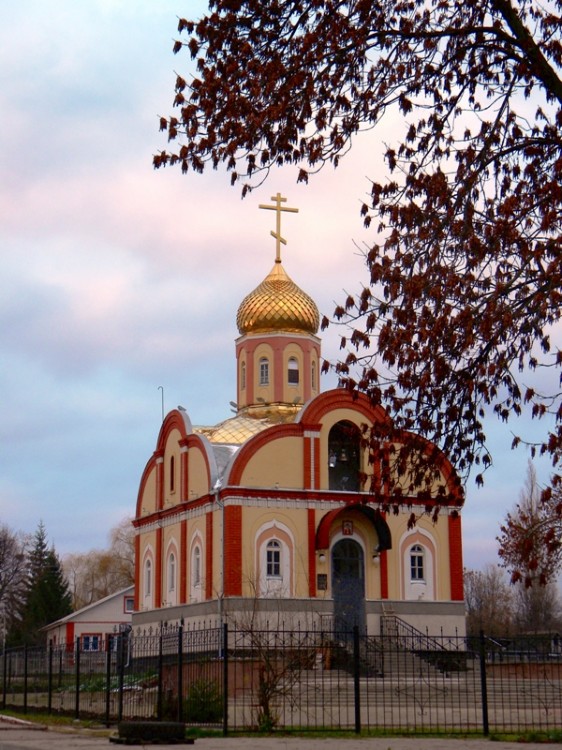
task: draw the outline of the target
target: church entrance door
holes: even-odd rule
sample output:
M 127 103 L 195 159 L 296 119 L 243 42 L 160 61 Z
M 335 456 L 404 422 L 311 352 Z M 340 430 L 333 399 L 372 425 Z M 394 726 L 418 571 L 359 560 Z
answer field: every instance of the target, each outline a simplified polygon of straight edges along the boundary
M 360 633 L 364 633 L 366 621 L 365 612 L 365 584 L 364 557 L 363 550 L 359 543 L 352 539 L 342 539 L 335 544 L 332 550 L 332 587 L 334 606 L 334 630 L 351 632 L 354 626 L 358 626 Z

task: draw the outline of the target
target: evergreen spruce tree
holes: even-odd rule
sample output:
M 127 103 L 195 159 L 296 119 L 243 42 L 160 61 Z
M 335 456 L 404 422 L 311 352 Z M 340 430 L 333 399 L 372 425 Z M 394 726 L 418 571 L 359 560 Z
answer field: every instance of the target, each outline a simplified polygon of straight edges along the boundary
M 40 631 L 42 627 L 72 612 L 70 591 L 62 570 L 62 565 L 53 546 L 49 548 L 45 526 L 41 520 L 34 536 L 32 545 L 28 553 L 26 588 L 20 615 L 16 620 L 9 637 L 10 645 L 42 645 L 45 641 L 45 634 Z

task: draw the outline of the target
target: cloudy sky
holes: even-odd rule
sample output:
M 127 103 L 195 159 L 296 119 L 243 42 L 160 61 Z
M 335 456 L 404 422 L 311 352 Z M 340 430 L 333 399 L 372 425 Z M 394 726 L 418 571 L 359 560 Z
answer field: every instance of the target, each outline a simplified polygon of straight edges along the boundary
M 337 172 L 326 170 L 307 186 L 296 185 L 294 172 L 278 172 L 244 201 L 222 172 L 184 176 L 173 169 L 152 171 L 151 156 L 167 144 L 158 130 L 158 116 L 170 114 L 175 73 L 189 74 L 189 56 L 171 54 L 179 15 L 195 17 L 205 9 L 204 0 L 20 0 L 0 4 L 0 245 L 2 256 L 0 283 L 0 520 L 14 529 L 32 533 L 42 518 L 59 554 L 106 546 L 108 529 L 133 511 L 141 472 L 153 450 L 161 420 L 162 392 L 166 411 L 182 403 L 195 424 L 213 424 L 230 415 L 229 402 L 235 398 L 235 315 L 241 299 L 262 280 L 273 264 L 272 213 L 257 208 L 280 190 L 300 212 L 284 219 L 284 266 L 291 277 L 315 299 L 322 313 L 330 314 L 346 290 L 356 291 L 363 271 L 359 249 L 368 238 L 359 218 L 359 206 L 369 187 L 368 177 L 382 173 L 381 140 L 392 136 L 393 125 L 361 139 Z M 488 425 L 495 461 L 483 491 L 469 483 L 464 519 L 466 564 L 473 568 L 495 560 L 498 524 L 517 499 L 526 473 L 527 455 L 509 450 L 509 429 Z M 324 335 L 324 356 L 334 358 L 338 350 L 336 330 Z M 539 476 L 547 477 L 547 467 L 539 467 Z

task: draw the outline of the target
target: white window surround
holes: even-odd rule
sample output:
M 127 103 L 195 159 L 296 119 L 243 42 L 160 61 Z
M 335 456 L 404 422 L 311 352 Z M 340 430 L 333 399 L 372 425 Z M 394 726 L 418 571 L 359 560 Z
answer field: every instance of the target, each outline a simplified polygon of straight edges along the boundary
M 258 596 L 264 597 L 291 596 L 294 592 L 294 538 L 289 528 L 275 520 L 265 524 L 257 531 L 255 539 L 256 558 L 256 576 Z
M 417 528 L 413 531 L 406 532 L 400 540 L 399 546 L 401 563 L 401 587 L 404 600 L 423 600 L 432 601 L 436 598 L 437 586 L 437 561 L 436 544 L 432 536 L 424 528 Z M 413 568 L 414 557 L 416 557 L 416 572 L 414 573 Z M 423 576 L 419 578 L 413 577 L 413 573 Z M 421 564 L 423 569 L 419 569 Z
M 203 601 L 203 585 L 204 571 L 203 566 L 204 562 L 203 553 L 203 542 L 199 532 L 191 539 L 190 552 L 190 569 L 189 573 L 190 587 L 190 601 L 195 602 Z
M 142 568 L 142 579 L 141 583 L 142 599 L 141 603 L 144 609 L 152 609 L 153 604 L 154 582 L 156 574 L 154 564 L 154 553 L 151 545 L 149 545 L 144 549 Z

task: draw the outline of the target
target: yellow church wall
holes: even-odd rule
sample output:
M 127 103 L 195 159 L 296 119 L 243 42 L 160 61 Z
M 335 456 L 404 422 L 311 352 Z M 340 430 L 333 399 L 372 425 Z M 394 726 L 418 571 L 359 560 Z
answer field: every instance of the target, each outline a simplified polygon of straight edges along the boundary
M 192 500 L 207 494 L 209 490 L 209 483 L 206 460 L 202 451 L 197 447 L 191 447 L 188 453 L 188 468 L 189 484 L 187 501 Z
M 304 356 L 301 347 L 294 343 L 288 345 L 283 352 L 283 400 L 287 403 L 304 403 L 304 378 L 310 377 L 310 373 L 305 373 L 304 368 Z M 297 384 L 290 384 L 288 381 L 289 359 L 295 359 L 298 365 L 299 381 Z
M 402 513 L 398 516 L 391 516 L 387 517 L 393 540 L 393 549 L 387 552 L 388 568 L 388 591 L 390 599 L 400 600 L 405 598 L 405 588 L 410 575 L 409 562 L 405 555 L 405 551 L 415 543 L 419 543 L 433 552 L 433 575 L 434 587 L 429 598 L 433 600 L 450 601 L 450 580 L 448 520 L 444 514 L 435 525 L 428 516 L 421 516 L 412 530 L 408 530 L 408 521 L 409 513 Z
M 167 440 L 164 452 L 163 463 L 164 489 L 164 507 L 174 505 L 180 502 L 180 485 L 181 457 L 179 443 L 182 437 L 179 431 L 175 429 L 170 432 Z
M 248 384 L 247 380 L 248 376 L 248 368 L 246 350 L 242 349 L 238 363 L 238 386 L 237 390 L 238 396 L 238 409 L 242 408 L 246 406 L 248 402 Z
M 280 536 L 284 541 L 290 538 L 293 577 L 290 595 L 295 598 L 309 597 L 308 564 L 308 518 L 306 509 L 275 509 L 244 507 L 242 515 L 242 595 L 254 598 L 259 591 L 258 570 L 258 540 L 261 535 L 263 538 Z
M 404 495 L 411 495 L 415 494 L 419 491 L 423 491 L 428 489 L 427 484 L 422 484 L 414 485 L 413 490 L 410 485 L 410 480 L 407 475 L 400 477 L 398 473 L 392 470 L 392 450 L 390 450 L 391 461 L 390 466 L 391 482 L 393 486 L 401 487 Z M 442 473 L 439 471 L 437 476 L 433 480 L 429 487 L 429 491 L 433 494 L 436 494 L 440 485 L 446 485 L 446 481 Z M 397 456 L 401 447 L 401 443 L 393 443 L 394 449 Z
M 156 511 L 156 468 L 154 465 L 146 478 L 141 496 L 140 507 L 140 513 L 142 516 L 147 515 Z
M 156 576 L 158 575 L 156 571 L 156 533 L 152 531 L 143 533 L 141 536 L 139 553 L 140 577 L 139 605 L 141 609 L 150 609 L 154 604 L 154 596 Z M 152 564 L 152 591 L 150 597 L 145 597 L 146 586 L 145 577 L 145 564 L 147 557 L 150 557 Z
M 290 489 L 299 489 L 303 487 L 304 464 L 302 439 L 298 437 L 281 437 L 262 446 L 249 460 L 242 473 L 240 484 L 246 487 L 280 487 Z

